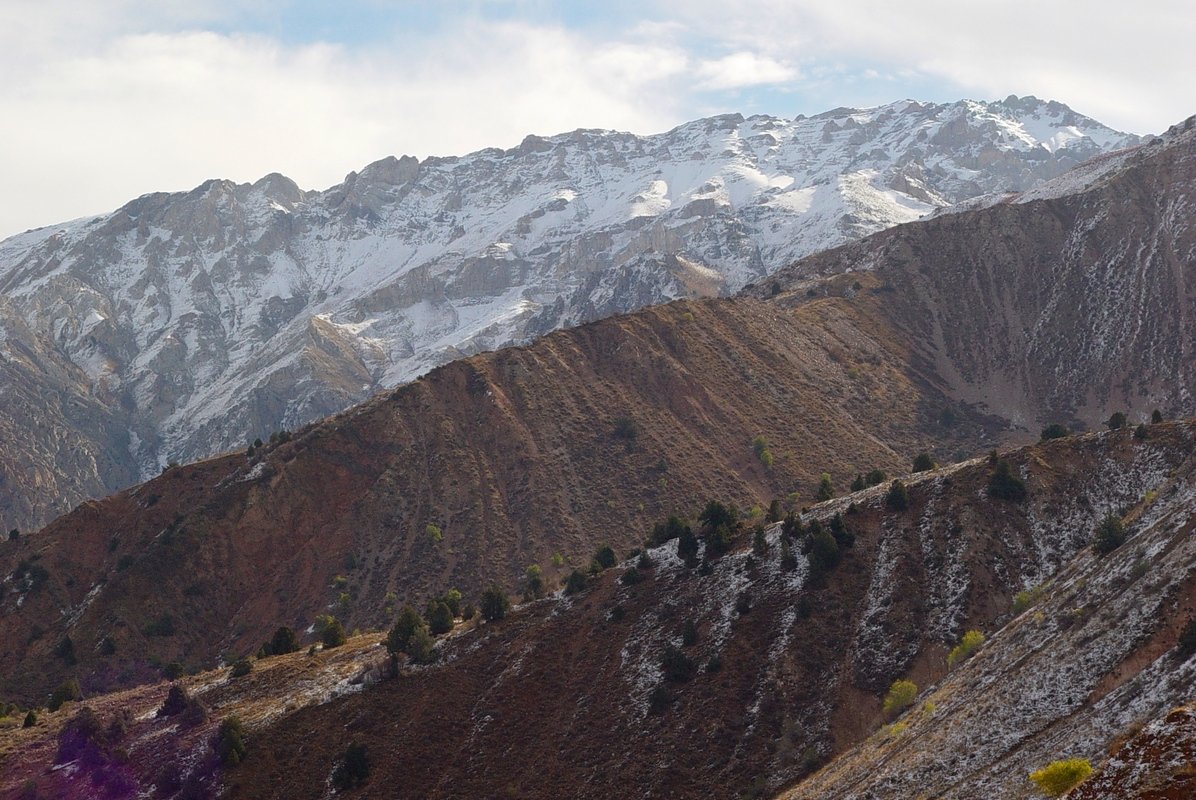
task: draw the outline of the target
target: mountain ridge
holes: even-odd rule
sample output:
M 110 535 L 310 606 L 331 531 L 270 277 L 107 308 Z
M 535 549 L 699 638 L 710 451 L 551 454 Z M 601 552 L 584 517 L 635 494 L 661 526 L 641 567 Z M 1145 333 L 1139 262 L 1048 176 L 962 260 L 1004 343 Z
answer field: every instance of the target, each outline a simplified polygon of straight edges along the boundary
M 77 501 L 156 474 L 166 463 L 204 457 L 328 415 L 455 357 L 533 339 L 549 331 L 679 297 L 727 294 L 800 257 L 979 194 L 1025 189 L 1091 156 L 1138 142 L 1055 103 L 1016 98 L 990 103 L 922 104 L 910 101 L 795 120 L 727 115 L 687 123 L 655 136 L 583 131 L 527 139 L 518 147 L 444 158 L 387 157 L 321 192 L 306 192 L 276 173 L 248 185 L 213 179 L 186 193 L 144 195 L 111 215 L 33 231 L 0 242 L 0 288 L 13 306 L 0 310 L 0 352 L 17 361 L 21 350 L 40 354 L 33 367 L 80 376 L 65 396 L 89 398 L 80 441 L 97 468 L 59 486 L 22 486 L 22 475 L 5 475 L 0 512 L 19 528 L 38 524 Z M 61 457 L 62 444 L 46 438 L 23 448 L 45 465 Z M 8 426 L 36 432 L 46 426 L 35 407 L 11 413 Z

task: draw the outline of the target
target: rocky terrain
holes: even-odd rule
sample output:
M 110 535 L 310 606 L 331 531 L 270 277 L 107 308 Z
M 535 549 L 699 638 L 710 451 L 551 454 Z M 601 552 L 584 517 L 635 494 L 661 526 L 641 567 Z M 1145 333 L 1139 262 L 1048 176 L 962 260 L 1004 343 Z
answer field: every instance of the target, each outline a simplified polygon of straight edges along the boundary
M 1028 490 L 1024 500 L 989 497 L 995 467 L 986 457 L 906 477 L 909 505 L 895 508 L 885 484 L 814 506 L 801 515 L 803 531 L 790 539 L 780 524 L 757 536 L 745 524 L 725 556 L 703 551 L 687 566 L 674 539 L 604 572 L 578 593 L 526 603 L 498 622 L 468 622 L 438 640 L 434 664 L 403 666 L 390 678 L 380 633 L 355 637 L 339 649 L 264 658 L 243 678 L 218 669 L 179 681 L 209 712 L 207 720 L 187 725 L 154 717 L 168 689 L 163 683 L 66 705 L 29 728 L 0 728 L 1 792 L 22 790 L 30 780 L 41 796 L 84 797 L 102 790 L 131 793 L 187 784 L 191 796 L 262 797 L 333 796 L 331 776 L 350 741 L 365 745 L 370 765 L 368 780 L 346 797 L 767 797 L 1035 797 L 1028 772 L 1057 757 L 1084 756 L 1098 768 L 1081 797 L 1126 797 L 1115 787 L 1180 785 L 1189 713 L 1169 709 L 1189 699 L 1196 659 L 1176 655 L 1176 636 L 1193 612 L 1193 515 L 1196 510 L 1196 425 L 1164 422 L 1137 436 L 1129 429 L 1054 440 L 1003 454 Z M 103 726 L 126 709 L 130 718 L 99 757 L 54 759 L 60 730 L 83 704 L 96 711 Z M 240 766 L 214 767 L 210 740 L 222 719 L 235 715 L 245 723 L 247 754 Z M 837 514 L 845 523 L 839 561 L 828 567 L 805 546 L 815 519 L 828 530 Z M 1089 548 L 1097 524 L 1111 513 L 1124 520 L 1127 541 L 1099 558 Z M 912 679 L 920 689 L 909 711 L 885 715 L 880 698 L 896 679 Z M 948 668 L 947 652 L 970 629 L 988 637 L 974 655 Z
M 1038 199 L 1019 198 L 917 223 L 808 260 L 754 290 L 759 296 L 677 302 L 551 334 L 533 344 L 463 359 L 335 417 L 254 449 L 177 469 L 100 503 L 86 504 L 38 534 L 0 548 L 3 588 L 0 633 L 16 644 L 0 655 L 7 695 L 29 701 L 74 673 L 92 690 L 130 685 L 157 674 L 153 664 L 185 659 L 192 668 L 211 666 L 222 653 L 252 651 L 278 623 L 304 627 L 332 609 L 353 628 L 384 624 L 388 595 L 419 602 L 454 585 L 475 597 L 488 582 L 512 587 L 531 563 L 554 579 L 587 562 L 599 536 L 621 550 L 637 544 L 653 522 L 717 495 L 747 508 L 796 493 L 789 504 L 809 504 L 824 471 L 839 491 L 868 469 L 899 472 L 923 449 L 945 464 L 1011 442 L 1035 440 L 1042 425 L 1059 419 L 1097 426 L 1114 411 L 1128 411 L 1134 425 L 1158 406 L 1170 416 L 1193 414 L 1184 376 L 1191 372 L 1191 233 L 1177 212 L 1192 183 L 1196 132 L 1176 128 L 1159 141 L 1121 155 L 1096 178 L 1045 185 Z M 1087 273 L 1063 255 L 1131 237 L 1136 244 Z M 1104 274 L 1141 291 L 1118 293 L 1100 315 L 1074 316 L 1109 295 Z M 1044 305 L 1034 327 L 1017 316 L 1023 297 Z M 178 624 L 170 637 L 145 632 L 166 613 Z M 37 557 L 46 574 L 35 589 L 21 577 Z M 946 290 L 935 288 L 930 259 L 948 253 L 941 264 Z M 1073 291 L 1064 297 L 1042 275 L 1045 264 Z M 75 665 L 54 654 L 66 636 L 75 644 Z M 118 643 L 117 653 L 102 658 L 94 648 L 107 636 Z M 1136 218 L 1126 198 L 1152 199 Z M 1097 323 L 1116 337 L 1088 336 Z
M 892 291 L 885 313 L 903 328 L 929 369 L 941 376 L 955 398 L 1032 430 L 1052 421 L 1081 425 L 1111 406 L 1131 410 L 1141 418 L 1158 406 L 1186 416 L 1196 412 L 1192 388 L 1196 383 L 1196 209 L 1192 200 L 1196 177 L 1196 118 L 1190 118 L 1150 144 L 1097 160 L 1035 190 L 989 203 L 983 208 L 938 215 L 799 262 L 752 291 L 757 297 L 774 297 L 783 285 L 802 302 L 808 275 L 867 271 Z
M 803 256 L 976 197 L 1030 189 L 1088 158 L 1139 142 L 1053 102 L 1011 97 L 1003 102 L 928 104 L 906 101 L 866 110 L 840 109 L 797 120 L 732 115 L 696 121 L 655 137 L 586 130 L 545 138 L 531 136 L 511 151 L 487 150 L 457 158 L 383 158 L 324 192 L 304 191 L 282 175 L 270 175 L 249 186 L 214 180 L 186 193 L 146 195 L 107 215 L 34 230 L 0 242 L 0 393 L 0 524 L 28 530 L 86 499 L 155 475 L 168 463 L 205 457 L 325 416 L 459 356 L 527 340 L 549 331 L 675 298 L 728 294 Z

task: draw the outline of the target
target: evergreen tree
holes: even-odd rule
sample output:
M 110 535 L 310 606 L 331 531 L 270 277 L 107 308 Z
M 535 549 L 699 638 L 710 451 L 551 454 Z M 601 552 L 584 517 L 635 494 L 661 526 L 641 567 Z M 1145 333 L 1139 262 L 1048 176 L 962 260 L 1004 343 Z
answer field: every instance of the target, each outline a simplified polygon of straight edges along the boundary
M 903 482 L 896 478 L 891 484 L 885 496 L 885 503 L 887 508 L 894 511 L 903 511 L 907 509 L 909 505 L 909 496 L 907 488 Z
M 1007 460 L 998 459 L 987 487 L 987 493 L 990 498 L 1014 501 L 1021 501 L 1027 497 L 1027 489 L 1023 480 L 1014 473 L 1012 466 Z
M 510 607 L 510 602 L 505 592 L 496 585 L 492 585 L 484 590 L 479 606 L 482 617 L 489 622 L 500 620 L 505 616 Z
M 388 651 L 392 654 L 407 653 L 412 637 L 418 629 L 426 629 L 427 625 L 421 616 L 409 605 L 405 604 L 400 610 L 392 627 L 388 633 L 386 644 Z
M 325 649 L 331 649 L 343 645 L 346 640 L 346 635 L 342 623 L 333 616 L 325 627 L 321 637 L 323 645 Z
M 440 635 L 451 631 L 453 627 L 453 615 L 447 604 L 437 598 L 428 602 L 426 610 L 426 619 L 429 632 L 433 635 Z
M 835 493 L 833 487 L 830 474 L 824 471 L 820 477 L 819 487 L 816 493 L 816 501 L 822 502 L 833 498 Z
M 534 564 L 527 567 L 525 571 L 525 579 L 524 600 L 534 600 L 542 597 L 545 593 L 546 589 L 544 580 L 542 576 L 542 571 L 539 565 Z
M 338 789 L 350 789 L 363 785 L 368 779 L 370 768 L 366 745 L 356 741 L 349 744 L 342 758 L 335 768 L 332 773 L 332 784 Z
M 915 457 L 912 463 L 912 473 L 918 473 L 935 469 L 939 466 L 927 452 L 922 452 Z

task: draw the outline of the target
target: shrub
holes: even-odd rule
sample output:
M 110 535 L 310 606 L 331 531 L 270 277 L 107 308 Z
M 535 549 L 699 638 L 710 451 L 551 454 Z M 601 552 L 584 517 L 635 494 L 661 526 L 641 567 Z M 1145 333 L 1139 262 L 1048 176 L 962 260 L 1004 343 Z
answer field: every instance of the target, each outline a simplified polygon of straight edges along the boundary
M 184 689 L 177 684 L 172 684 L 162 705 L 157 711 L 155 715 L 159 718 L 176 716 L 186 710 L 190 698 Z
M 958 644 L 949 652 L 947 660 L 948 668 L 952 668 L 958 663 L 971 657 L 986 639 L 980 631 L 974 630 L 969 630 L 963 636 Z
M 324 649 L 331 649 L 343 645 L 346 640 L 346 635 L 342 623 L 332 616 L 324 628 L 321 638 Z
M 988 482 L 987 493 L 990 498 L 1014 501 L 1021 501 L 1027 497 L 1027 489 L 1023 480 L 1014 473 L 1012 466 L 1007 460 L 1000 459 L 996 461 L 995 468 Z
M 585 589 L 587 584 L 587 580 L 586 575 L 579 570 L 574 569 L 565 580 L 565 595 L 573 595 Z
M 895 511 L 903 511 L 907 509 L 909 505 L 909 497 L 907 488 L 903 482 L 896 478 L 891 484 L 885 496 L 885 504 L 888 509 Z
M 171 661 L 164 665 L 161 670 L 164 677 L 168 680 L 172 681 L 176 680 L 184 675 L 185 670 L 181 662 L 175 661 Z
M 480 603 L 480 611 L 483 618 L 488 622 L 503 619 L 510 608 L 510 602 L 505 592 L 496 585 L 492 585 L 483 591 Z
M 393 625 L 389 632 L 385 644 L 390 654 L 407 653 L 412 638 L 417 630 L 423 629 L 426 631 L 427 625 L 421 616 L 409 605 L 405 604 L 399 612 Z
M 109 744 L 98 716 L 89 707 L 83 707 L 67 722 L 58 734 L 58 749 L 53 763 L 60 764 L 80 759 L 85 763 L 96 764 L 102 762 L 106 757 Z
M 591 566 L 591 570 L 596 573 L 615 566 L 617 560 L 613 549 L 608 545 L 604 544 L 597 549 L 592 559 Z
M 407 645 L 407 653 L 412 662 L 418 664 L 428 664 L 435 658 L 434 640 L 426 627 L 420 627 L 414 631 Z
M 735 609 L 738 614 L 743 615 L 750 613 L 752 606 L 752 600 L 750 592 L 744 591 L 737 595 L 735 603 Z
M 731 528 L 738 524 L 739 516 L 737 511 L 733 505 L 727 505 L 715 500 L 709 500 L 697 519 L 708 529 L 723 526 Z
M 1125 541 L 1126 533 L 1121 519 L 1114 514 L 1110 513 L 1099 524 L 1095 532 L 1092 545 L 1094 552 L 1099 555 L 1104 555 L 1113 551 Z
M 1051 423 L 1044 428 L 1041 433 L 1040 439 L 1044 441 L 1066 437 L 1070 434 L 1069 428 L 1059 423 Z
M 632 417 L 624 415 L 616 418 L 614 421 L 612 434 L 615 438 L 623 440 L 627 442 L 632 442 L 638 437 L 638 425 Z
M 705 667 L 705 672 L 710 673 L 716 673 L 722 670 L 722 664 L 721 657 L 716 654 L 709 659 Z
M 265 649 L 267 655 L 279 655 L 294 652 L 299 649 L 299 643 L 295 631 L 289 627 L 285 626 L 280 626 L 273 634 Z
M 441 601 L 448 606 L 454 617 L 462 616 L 462 604 L 463 596 L 461 592 L 455 588 L 451 588 L 442 596 Z
M 663 654 L 661 664 L 665 681 L 673 683 L 686 682 L 693 678 L 697 672 L 697 663 L 677 647 L 670 645 Z
M 887 480 L 887 474 L 883 471 L 878 469 L 874 469 L 865 474 L 865 481 L 868 487 L 879 485 Z
M 643 580 L 643 577 L 637 566 L 633 566 L 627 569 L 619 578 L 620 583 L 628 586 L 637 584 Z
M 426 525 L 425 531 L 430 540 L 434 544 L 439 544 L 443 539 L 443 530 L 433 522 Z
M 653 689 L 648 698 L 649 704 L 649 714 L 660 714 L 664 712 L 672 702 L 672 695 L 664 685 L 658 685 Z
M 732 528 L 725 524 L 718 524 L 720 525 L 706 528 L 705 539 L 707 551 L 707 555 L 719 555 L 729 551 L 733 542 Z
M 645 551 L 640 553 L 636 563 L 636 567 L 641 570 L 648 570 L 654 568 L 654 563 L 647 551 Z
M 117 650 L 117 647 L 115 641 L 110 635 L 107 635 L 102 638 L 98 644 L 98 651 L 101 656 L 109 656 L 115 654 Z
M 253 662 L 249 657 L 245 656 L 238 659 L 231 665 L 230 674 L 230 678 L 237 678 L 245 676 L 252 672 L 253 668 Z
M 143 630 L 144 634 L 148 636 L 163 637 L 173 636 L 175 633 L 175 624 L 173 618 L 170 614 L 164 614 L 157 618 L 147 623 Z
M 820 529 L 811 537 L 809 557 L 812 570 L 817 573 L 823 573 L 829 571 L 839 564 L 840 558 L 840 553 L 838 545 L 831 533 Z
M 1159 409 L 1155 409 L 1152 413 L 1151 418 L 1151 424 L 1157 424 L 1163 422 L 1163 415 Z
M 8 536 L 8 541 L 13 542 L 19 541 L 20 533 L 18 529 L 14 528 L 9 531 Z
M 846 527 L 842 514 L 836 512 L 832 517 L 828 525 L 829 531 L 841 550 L 845 548 L 850 548 L 854 546 L 855 540 L 855 536 Z
M 858 473 L 857 475 L 850 485 L 850 492 L 856 492 L 864 490 L 867 486 L 863 475 Z
M 821 474 L 818 488 L 815 497 L 818 502 L 822 502 L 833 498 L 835 494 L 830 474 L 826 472 L 821 473 Z
M 65 703 L 69 701 L 78 701 L 83 699 L 80 685 L 76 679 L 71 678 L 62 682 L 52 693 L 46 706 L 51 712 L 56 711 Z
M 32 709 L 27 712 L 24 718 L 22 725 L 23 728 L 29 728 L 33 727 L 37 724 L 38 718 L 36 712 Z
M 898 715 L 913 704 L 918 692 L 918 686 L 911 681 L 902 679 L 893 682 L 883 701 L 883 711 L 888 717 L 892 718 Z
M 927 452 L 922 452 L 915 456 L 912 463 L 912 472 L 917 473 L 936 469 L 939 466 Z
M 63 637 L 55 646 L 53 651 L 54 655 L 61 659 L 69 666 L 77 663 L 73 641 L 69 635 Z
M 783 513 L 781 503 L 779 499 L 775 498 L 770 502 L 766 518 L 766 521 L 770 523 L 780 522 L 783 518 Z
M 247 754 L 247 750 L 244 727 L 238 717 L 230 716 L 222 721 L 213 742 L 213 746 L 222 764 L 228 767 L 233 767 L 243 762 Z
M 677 554 L 686 564 L 692 567 L 696 561 L 699 548 L 699 541 L 690 528 L 687 527 L 678 539 Z
M 1177 645 L 1177 655 L 1182 659 L 1186 659 L 1196 652 L 1196 618 L 1189 618 L 1178 638 Z
M 673 539 L 679 538 L 684 532 L 689 531 L 689 526 L 677 516 L 670 516 L 665 523 L 657 523 L 654 527 L 651 535 L 650 542 L 654 547 L 665 543 Z
M 454 623 L 452 611 L 442 600 L 434 599 L 429 602 L 426 610 L 427 630 L 432 635 L 440 635 L 452 631 Z
M 1149 428 L 1145 423 L 1141 423 L 1135 428 L 1134 437 L 1137 440 L 1145 440 L 1149 438 Z
M 1051 762 L 1044 767 L 1031 773 L 1029 777 L 1043 793 L 1050 797 L 1057 797 L 1064 794 L 1086 779 L 1092 773 L 1092 767 L 1086 759 L 1075 758 Z
M 1123 428 L 1127 422 L 1127 415 L 1123 412 L 1115 412 L 1110 417 L 1106 424 L 1112 430 L 1117 430 Z
M 1029 589 L 1020 591 L 1014 596 L 1012 607 L 1012 611 L 1015 615 L 1019 615 L 1037 603 L 1044 590 L 1042 586 L 1036 586 Z
M 682 646 L 685 647 L 693 646 L 698 641 L 698 632 L 695 622 L 691 619 L 687 619 L 682 626 L 681 634 Z
M 752 442 L 755 454 L 759 461 L 767 468 L 771 468 L 774 462 L 773 456 L 763 435 L 757 435 Z
M 781 530 L 783 538 L 795 538 L 801 535 L 803 531 L 802 523 L 799 515 L 794 512 L 789 512 L 783 521 Z
M 534 600 L 543 597 L 546 589 L 541 569 L 538 565 L 534 564 L 528 566 L 525 571 L 525 579 L 524 600 Z
M 791 571 L 797 567 L 797 560 L 788 538 L 782 537 L 781 544 L 781 554 L 780 561 L 782 569 L 787 571 Z
M 338 789 L 348 789 L 357 787 L 365 783 L 369 775 L 369 760 L 366 746 L 358 742 L 353 742 L 348 745 L 344 754 L 332 773 L 332 783 Z
M 753 554 L 759 557 L 765 556 L 768 550 L 768 546 L 764 526 L 756 526 L 753 533 L 753 545 L 752 543 Z

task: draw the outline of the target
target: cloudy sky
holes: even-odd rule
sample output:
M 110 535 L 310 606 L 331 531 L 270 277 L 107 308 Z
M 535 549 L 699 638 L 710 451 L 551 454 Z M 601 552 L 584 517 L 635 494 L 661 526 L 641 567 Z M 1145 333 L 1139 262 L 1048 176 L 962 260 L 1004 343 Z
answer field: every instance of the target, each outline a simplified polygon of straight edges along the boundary
M 907 97 L 935 101 L 1031 94 L 1060 101 L 1121 130 L 1150 134 L 1196 112 L 1190 48 L 1196 32 L 1191 0 L 983 0 L 666 0 L 549 2 L 533 0 L 253 0 L 0 0 L 0 235 L 111 209 L 146 191 L 188 189 L 213 176 L 249 182 L 273 170 L 289 175 L 306 188 L 326 188 L 354 169 L 388 154 L 446 155 L 517 144 L 527 133 L 551 134 L 585 126 L 655 133 L 696 117 L 731 111 L 794 116 L 841 106 L 867 106 Z

